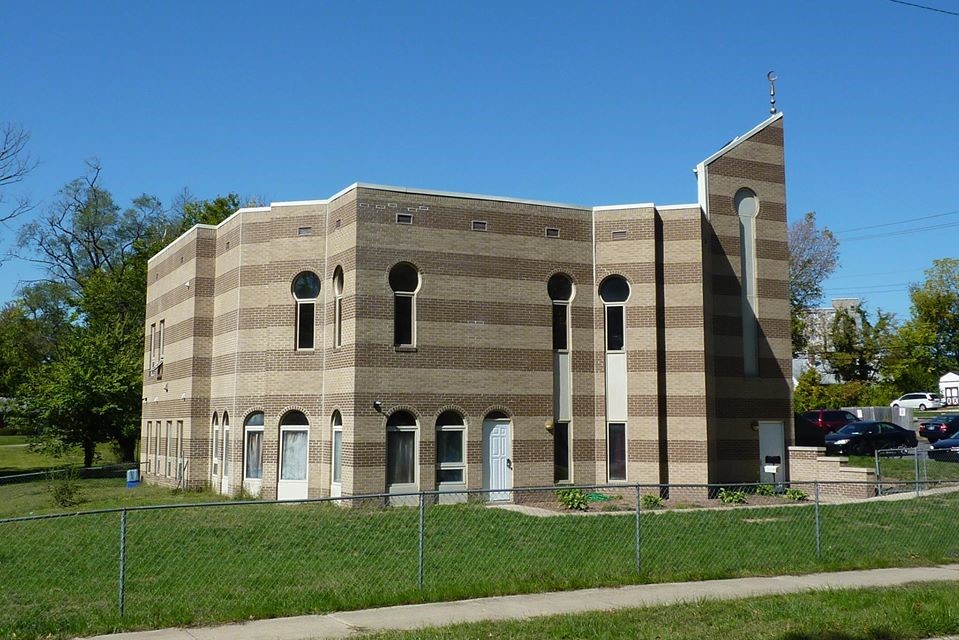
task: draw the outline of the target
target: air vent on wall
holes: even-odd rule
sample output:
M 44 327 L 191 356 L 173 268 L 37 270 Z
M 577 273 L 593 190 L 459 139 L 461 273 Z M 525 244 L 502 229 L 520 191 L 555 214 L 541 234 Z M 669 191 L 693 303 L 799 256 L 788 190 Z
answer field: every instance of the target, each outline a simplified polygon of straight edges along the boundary
M 305 227 L 298 227 L 297 232 L 297 236 L 313 236 L 313 231 L 312 227 L 307 226 Z
M 471 230 L 476 231 L 480 231 L 484 232 L 488 230 L 488 222 L 480 220 L 473 220 L 471 223 Z
M 548 238 L 560 238 L 560 229 L 556 228 L 546 227 L 545 230 L 545 236 Z
M 627 230 L 616 230 L 611 233 L 612 240 L 625 240 L 627 237 Z
M 396 213 L 396 223 L 409 225 L 413 224 L 413 215 L 409 213 Z

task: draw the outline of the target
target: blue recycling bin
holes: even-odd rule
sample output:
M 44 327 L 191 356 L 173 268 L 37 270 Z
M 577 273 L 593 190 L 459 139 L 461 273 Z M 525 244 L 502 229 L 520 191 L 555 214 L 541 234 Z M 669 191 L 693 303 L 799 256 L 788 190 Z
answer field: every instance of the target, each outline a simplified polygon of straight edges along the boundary
M 140 477 L 138 469 L 131 469 L 126 471 L 126 477 L 127 481 L 126 486 L 128 488 L 134 488 L 138 486 L 140 482 Z

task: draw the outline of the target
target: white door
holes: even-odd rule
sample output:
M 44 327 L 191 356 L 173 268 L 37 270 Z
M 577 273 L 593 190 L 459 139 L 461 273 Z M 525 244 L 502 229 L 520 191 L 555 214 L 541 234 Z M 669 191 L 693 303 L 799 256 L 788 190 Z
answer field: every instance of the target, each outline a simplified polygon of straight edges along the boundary
M 277 488 L 277 500 L 301 500 L 308 498 L 307 475 L 308 449 L 308 430 L 302 427 L 294 428 L 282 427 L 280 433 L 280 470 Z
M 759 422 L 760 473 L 760 481 L 766 483 L 782 483 L 785 478 L 785 457 L 784 426 L 783 422 Z M 777 468 L 773 471 L 773 467 Z
M 483 425 L 484 459 L 484 488 L 490 490 L 489 501 L 505 501 L 511 499 L 512 477 L 511 444 L 510 430 L 511 424 L 509 419 L 486 420 Z
M 223 453 L 221 458 L 222 470 L 220 490 L 221 494 L 228 495 L 230 490 L 231 456 L 231 446 L 230 429 L 224 425 L 222 440 L 222 449 Z

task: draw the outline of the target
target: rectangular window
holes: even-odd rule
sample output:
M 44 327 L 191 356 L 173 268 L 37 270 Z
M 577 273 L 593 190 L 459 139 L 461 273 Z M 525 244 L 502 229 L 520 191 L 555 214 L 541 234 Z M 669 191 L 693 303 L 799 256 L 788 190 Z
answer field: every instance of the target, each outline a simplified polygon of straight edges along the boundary
M 545 230 L 545 236 L 548 238 L 560 238 L 560 228 L 553 228 L 547 227 Z
M 177 420 L 176 447 L 176 477 L 178 480 L 182 480 L 183 472 L 183 420 Z
M 160 442 L 162 426 L 162 421 L 157 420 L 155 424 L 154 451 L 154 464 L 153 466 L 155 475 L 161 475 L 161 469 L 159 460 L 160 452 Z
M 387 432 L 387 484 L 413 484 L 415 480 L 415 431 L 396 431 L 392 430 Z
M 219 476 L 219 428 L 214 425 L 212 444 L 212 476 Z
M 336 297 L 334 301 L 334 346 L 339 348 L 342 344 L 342 297 Z
M 172 451 L 171 444 L 172 421 L 166 421 L 165 446 L 165 474 L 168 478 L 171 474 Z
M 413 297 L 410 295 L 405 295 L 395 294 L 394 341 L 394 346 L 413 346 Z
M 164 359 L 165 334 L 165 320 L 160 320 L 158 329 L 159 351 L 158 363 L 162 363 Z
M 297 331 L 296 348 L 299 350 L 308 350 L 314 348 L 314 319 L 315 303 L 311 302 L 297 302 Z
M 259 429 L 255 430 L 249 429 L 246 434 L 245 455 L 245 477 L 248 479 L 262 479 L 262 454 L 263 430 Z
M 624 306 L 606 306 L 606 351 L 623 351 L 625 342 L 624 339 Z
M 396 213 L 396 223 L 400 224 L 413 225 L 413 215 L 409 213 Z
M 222 464 L 223 466 L 223 475 L 227 477 L 230 475 L 231 467 L 231 448 L 230 429 L 224 424 L 222 440 L 223 446 Z M 223 423 L 227 423 L 225 419 Z
M 471 230 L 476 231 L 480 231 L 484 232 L 488 230 L 488 221 L 475 220 L 471 222 Z
M 152 435 L 152 421 L 147 421 L 145 437 L 141 445 L 141 452 L 143 452 L 143 457 L 146 464 L 146 472 L 153 472 L 150 463 L 150 446 Z
M 465 477 L 464 440 L 465 432 L 462 427 L 452 427 L 445 426 L 436 432 L 436 444 L 437 448 L 436 459 L 437 464 L 436 483 L 463 483 Z
M 554 424 L 554 482 L 565 482 L 570 480 L 569 431 L 569 424 L 564 422 L 559 422 Z
M 741 275 L 742 285 L 742 324 L 743 358 L 743 376 L 748 377 L 757 377 L 759 373 L 759 343 L 758 330 L 755 261 L 755 237 L 754 218 L 750 216 L 740 216 Z
M 284 430 L 281 434 L 281 480 L 306 480 L 307 475 L 307 456 L 308 432 L 304 430 Z
M 156 325 L 154 322 L 150 327 L 149 356 L 149 375 L 151 376 L 155 375 L 156 350 L 157 346 L 156 341 Z
M 342 430 L 338 429 L 333 431 L 333 449 L 332 482 L 337 483 L 341 483 L 342 467 Z
M 609 423 L 608 428 L 608 481 L 626 481 L 626 423 Z
M 554 304 L 552 306 L 553 321 L 552 325 L 553 329 L 552 336 L 553 350 L 564 350 L 568 349 L 568 310 L 569 308 L 567 304 Z

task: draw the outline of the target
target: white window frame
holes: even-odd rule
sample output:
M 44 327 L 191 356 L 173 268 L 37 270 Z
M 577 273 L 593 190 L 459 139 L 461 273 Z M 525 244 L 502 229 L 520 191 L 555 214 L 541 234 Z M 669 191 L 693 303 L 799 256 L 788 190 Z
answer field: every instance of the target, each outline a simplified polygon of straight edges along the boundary
M 141 448 L 145 455 L 146 473 L 152 473 L 153 471 L 151 462 L 150 449 L 152 442 L 152 437 L 153 423 L 151 419 L 146 422 L 146 431 L 144 441 Z
M 165 465 L 165 477 L 171 477 L 171 433 L 173 429 L 173 420 L 167 420 L 166 425 L 165 442 L 166 446 L 164 459 Z
M 220 430 L 218 418 L 216 413 L 214 413 L 211 426 L 211 479 L 219 479 L 221 475 L 220 461 L 219 457 L 220 439 Z M 218 490 L 217 486 L 214 490 Z
M 331 417 L 331 437 L 330 444 L 331 448 L 330 469 L 331 495 L 337 496 L 341 495 L 342 487 L 342 458 L 343 428 L 342 413 L 336 409 Z M 336 437 L 339 433 L 340 441 L 340 451 L 338 456 L 336 449 Z M 339 466 L 340 478 L 336 479 L 337 470 Z
M 604 349 L 606 353 L 625 353 L 627 350 L 627 333 L 626 310 L 626 303 L 622 302 L 604 303 Z M 609 349 L 609 309 L 619 308 L 622 316 L 623 337 L 622 342 L 622 348 L 618 349 Z
M 176 425 L 177 430 L 176 437 L 176 479 L 181 482 L 184 478 L 184 463 L 183 450 L 184 446 L 183 439 L 183 433 L 184 425 L 183 420 L 177 420 Z
M 243 457 L 243 478 L 245 483 L 261 483 L 263 478 L 263 447 L 265 434 L 265 414 L 261 420 L 264 424 L 260 425 L 253 425 L 247 424 L 252 415 L 259 413 L 263 416 L 262 412 L 254 412 L 244 418 Z M 249 462 L 248 458 L 249 444 L 249 437 L 251 433 L 260 433 L 259 477 L 252 477 L 248 475 L 248 470 Z
M 151 377 L 155 376 L 156 336 L 156 323 L 152 323 L 150 327 L 149 356 L 149 376 Z
M 554 484 L 567 484 L 572 483 L 573 473 L 572 448 L 572 436 L 571 421 L 562 420 L 564 421 L 557 421 L 554 425 L 553 440 L 554 438 L 553 475 L 553 480 Z M 564 479 L 556 479 L 556 439 L 557 441 L 556 429 L 561 424 L 566 425 L 566 461 L 567 477 Z
M 739 221 L 741 301 L 742 309 L 742 334 L 743 378 L 754 378 L 760 376 L 759 353 L 759 322 L 756 241 L 756 223 L 760 207 L 758 195 L 751 189 L 743 187 L 736 191 L 736 197 L 743 191 L 749 191 L 755 200 L 755 210 L 750 214 L 742 214 L 737 208 L 737 214 Z
M 394 307 L 396 304 L 396 298 L 408 298 L 411 300 L 410 305 L 410 320 L 411 328 L 410 333 L 411 343 L 395 343 L 394 346 L 400 348 L 413 348 L 417 345 L 416 298 L 416 292 L 394 292 Z M 396 309 L 394 308 L 394 338 L 395 336 Z
M 291 286 L 291 294 L 295 302 L 294 335 L 294 351 L 301 352 L 308 352 L 315 351 L 317 340 L 317 311 L 318 301 L 322 292 L 322 284 L 315 272 L 308 270 L 298 272 L 294 278 L 292 284 L 295 285 L 297 280 L 301 275 L 310 274 L 320 282 L 319 289 L 316 297 L 310 298 L 298 298 Z M 300 319 L 302 307 L 306 305 L 312 305 L 312 319 L 313 333 L 311 347 L 300 347 Z
M 460 415 L 461 424 L 442 425 L 436 424 L 436 442 L 439 442 L 439 433 L 444 432 L 459 432 L 462 434 L 461 445 L 461 456 L 462 460 L 459 462 L 440 462 L 437 454 L 436 463 L 436 482 L 437 486 L 459 485 L 465 485 L 467 481 L 467 460 L 466 456 L 467 442 L 467 427 L 465 423 L 465 419 Z M 461 481 L 445 481 L 441 482 L 439 478 L 439 471 L 445 471 L 448 470 L 460 470 L 462 474 Z
M 342 266 L 338 265 L 334 271 L 333 284 L 334 300 L 333 323 L 333 349 L 338 348 L 342 346 L 342 305 L 343 291 L 345 283 L 345 275 L 343 271 Z
M 385 470 L 388 474 L 388 461 L 389 457 L 388 440 L 390 432 L 412 432 L 414 435 L 413 452 L 413 483 L 403 483 L 387 484 L 387 493 L 404 493 L 418 490 L 420 482 L 420 463 L 419 459 L 420 441 L 420 431 L 418 422 L 413 415 L 413 421 L 417 424 L 409 425 L 392 425 L 387 427 L 386 439 L 387 449 L 386 455 L 387 463 Z
M 157 363 L 158 366 L 163 364 L 164 359 L 165 337 L 165 320 L 161 319 L 159 322 L 158 332 L 159 338 L 159 357 Z

